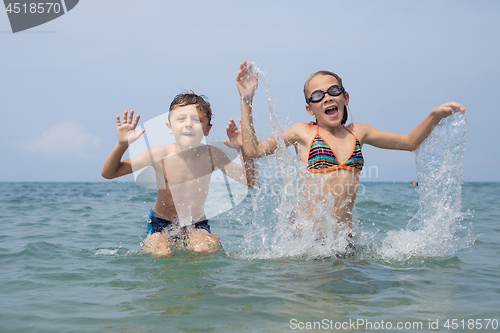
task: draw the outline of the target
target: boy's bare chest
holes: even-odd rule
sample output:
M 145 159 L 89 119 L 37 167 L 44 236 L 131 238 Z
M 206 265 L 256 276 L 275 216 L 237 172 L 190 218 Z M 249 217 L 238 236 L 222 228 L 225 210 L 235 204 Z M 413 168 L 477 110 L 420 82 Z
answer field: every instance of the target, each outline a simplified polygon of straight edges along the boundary
M 157 167 L 162 171 L 165 181 L 171 185 L 183 183 L 193 183 L 191 184 L 199 183 L 203 183 L 207 182 L 207 177 L 209 179 L 213 170 L 211 160 L 209 156 L 198 156 L 197 158 L 189 160 L 184 159 L 177 156 L 169 156 L 162 159 Z

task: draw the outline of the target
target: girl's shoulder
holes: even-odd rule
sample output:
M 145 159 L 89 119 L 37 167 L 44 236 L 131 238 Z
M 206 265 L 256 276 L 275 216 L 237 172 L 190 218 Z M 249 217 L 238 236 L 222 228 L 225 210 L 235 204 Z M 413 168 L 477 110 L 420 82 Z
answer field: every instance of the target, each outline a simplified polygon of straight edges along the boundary
M 308 135 L 310 131 L 311 132 L 315 132 L 316 130 L 316 123 L 312 122 L 306 123 L 308 122 L 297 122 L 288 128 L 287 131 L 288 131 L 295 134 L 296 135 Z
M 351 130 L 357 128 L 361 128 L 367 125 L 364 125 L 366 124 L 355 122 L 353 122 L 347 125 L 345 125 L 343 126 Z
M 316 123 L 311 121 L 312 122 L 298 122 L 292 125 L 289 129 L 302 132 L 311 130 L 315 130 Z
M 358 123 L 354 122 L 350 124 L 345 126 L 345 127 L 351 131 L 358 140 L 363 144 L 364 144 L 365 140 L 365 138 L 377 130 L 371 126 L 368 125 L 363 123 Z
M 299 122 L 294 124 L 288 128 L 284 130 L 283 135 L 285 142 L 293 144 L 299 142 L 297 143 L 303 144 L 309 142 L 316 132 L 316 124 L 314 124 L 303 122 Z
M 368 131 L 369 131 L 371 127 L 365 124 L 361 123 L 354 122 L 344 126 L 352 132 L 356 134 L 356 133 L 361 134 L 365 134 L 367 130 Z

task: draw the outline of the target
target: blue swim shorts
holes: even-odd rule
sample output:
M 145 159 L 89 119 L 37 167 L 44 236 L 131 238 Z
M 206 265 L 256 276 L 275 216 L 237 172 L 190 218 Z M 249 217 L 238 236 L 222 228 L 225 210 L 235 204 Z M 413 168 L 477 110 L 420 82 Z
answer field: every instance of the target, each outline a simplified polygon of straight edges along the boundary
M 165 229 L 167 230 L 176 228 L 176 225 L 172 222 L 168 220 L 162 218 L 156 215 L 152 208 L 149 215 L 148 228 L 148 235 L 153 233 L 160 232 Z M 211 233 L 209 224 L 207 219 L 201 221 L 193 223 L 192 226 L 197 229 L 203 229 Z M 190 226 L 185 226 L 180 228 L 184 231 Z

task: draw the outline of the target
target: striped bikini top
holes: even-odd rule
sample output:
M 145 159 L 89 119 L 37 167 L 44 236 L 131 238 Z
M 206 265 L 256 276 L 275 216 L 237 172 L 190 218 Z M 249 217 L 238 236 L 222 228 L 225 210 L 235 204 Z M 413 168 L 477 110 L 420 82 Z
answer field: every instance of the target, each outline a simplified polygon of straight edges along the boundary
M 364 160 L 362 155 L 360 142 L 358 140 L 350 130 L 343 126 L 347 131 L 353 135 L 355 141 L 351 155 L 343 164 L 340 164 L 333 150 L 327 142 L 323 139 L 319 133 L 319 126 L 315 122 L 310 122 L 310 126 L 317 125 L 317 131 L 316 135 L 312 141 L 310 147 L 307 166 L 307 170 L 313 173 L 321 173 L 328 172 L 339 169 L 343 169 L 360 173 L 364 164 Z

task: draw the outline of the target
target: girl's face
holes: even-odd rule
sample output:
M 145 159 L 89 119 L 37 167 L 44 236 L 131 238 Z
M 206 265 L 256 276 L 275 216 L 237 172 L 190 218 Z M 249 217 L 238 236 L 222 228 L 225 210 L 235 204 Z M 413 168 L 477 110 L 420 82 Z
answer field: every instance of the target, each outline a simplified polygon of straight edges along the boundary
M 327 93 L 326 92 L 332 85 L 340 85 L 336 78 L 330 75 L 318 75 L 309 82 L 307 89 L 308 93 L 308 97 L 310 97 L 312 93 L 318 90 L 326 93 L 324 97 L 321 101 L 315 103 L 311 102 L 306 105 L 306 109 L 309 114 L 315 116 L 318 122 L 330 126 L 339 126 L 342 120 L 344 111 L 344 106 L 347 106 L 349 101 L 349 96 L 347 92 L 342 93 L 337 96 L 332 96 Z
M 189 106 L 178 107 L 171 111 L 170 122 L 167 123 L 170 133 L 174 135 L 177 143 L 183 146 L 195 147 L 199 145 L 204 136 L 207 136 L 212 125 L 208 125 L 208 119 L 204 113 L 198 110 L 197 105 L 187 105 Z

